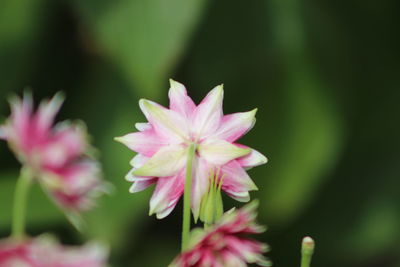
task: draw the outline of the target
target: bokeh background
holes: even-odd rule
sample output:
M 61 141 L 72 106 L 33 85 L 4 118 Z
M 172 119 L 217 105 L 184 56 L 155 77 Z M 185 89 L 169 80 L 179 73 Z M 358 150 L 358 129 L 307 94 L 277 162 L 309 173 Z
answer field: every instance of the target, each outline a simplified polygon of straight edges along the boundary
M 32 235 L 50 231 L 59 236 L 65 243 L 78 244 L 93 238 L 107 241 L 112 249 L 111 266 L 166 266 L 179 250 L 181 215 L 181 205 L 167 218 L 161 221 L 147 215 L 151 189 L 134 195 L 128 193 L 129 183 L 124 180 L 133 152 L 113 141 L 113 137 L 132 131 L 134 123 L 144 119 L 138 107 L 138 98 L 148 98 L 167 105 L 168 77 L 187 84 L 190 93 L 197 102 L 215 85 L 224 83 L 225 93 L 224 109 L 226 113 L 249 110 L 258 107 L 256 127 L 240 141 L 261 151 L 270 159 L 268 164 L 251 170 L 250 174 L 260 189 L 251 196 L 260 199 L 259 221 L 269 227 L 268 233 L 259 238 L 273 246 L 270 256 L 276 266 L 299 266 L 300 239 L 305 235 L 312 235 L 318 243 L 313 266 L 400 267 L 400 66 L 399 1 L 259 0 L 248 1 L 174 0 L 57 0 L 1 0 L 0 5 L 0 116 L 4 119 L 10 114 L 6 98 L 13 93 L 21 93 L 28 85 L 37 100 L 63 90 L 68 97 L 58 119 L 82 119 L 86 121 L 94 143 L 100 151 L 106 179 L 115 185 L 115 194 L 102 198 L 97 209 L 86 215 L 88 226 L 84 233 L 78 234 L 36 186 L 31 193 L 28 213 L 29 231 Z M 0 145 L 0 233 L 3 237 L 9 234 L 12 195 L 19 166 L 3 141 Z M 241 204 L 227 199 L 226 208 Z

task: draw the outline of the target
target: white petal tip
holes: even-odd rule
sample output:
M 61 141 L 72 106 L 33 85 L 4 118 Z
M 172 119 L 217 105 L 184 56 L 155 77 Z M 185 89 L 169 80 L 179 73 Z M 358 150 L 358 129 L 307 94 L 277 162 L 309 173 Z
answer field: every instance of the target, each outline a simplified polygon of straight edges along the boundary
M 129 182 L 133 182 L 135 179 L 134 178 L 134 174 L 133 176 L 131 171 L 125 176 L 125 180 Z
M 124 143 L 124 139 L 121 135 L 121 137 L 114 137 L 113 140 L 121 143 Z
M 180 83 L 172 79 L 169 79 L 170 86 L 173 87 L 177 85 L 180 85 Z
M 133 183 L 129 189 L 129 193 L 135 193 L 136 192 L 135 187 L 135 186 Z
M 61 91 L 59 91 L 52 97 L 52 101 L 54 101 L 58 103 L 60 103 L 64 102 L 65 98 L 65 93 Z
M 209 93 L 209 95 L 214 95 L 212 96 L 217 97 L 219 98 L 223 96 L 224 89 L 223 91 L 224 86 L 225 85 L 221 84 L 219 85 L 218 85 L 212 89 Z
M 135 127 L 138 131 L 142 131 L 151 130 L 152 128 L 151 124 L 149 123 L 135 123 Z
M 142 107 L 144 105 L 148 105 L 149 104 L 149 100 L 145 99 L 144 100 L 143 98 L 139 100 L 139 106 Z
M 157 219 L 161 219 L 165 218 L 168 214 L 161 213 L 163 214 L 157 213 L 156 216 Z
M 149 210 L 149 216 L 153 216 L 151 215 L 155 214 L 157 219 L 162 219 L 169 215 L 169 213 L 163 212 L 158 212 L 153 209 L 155 208 Z
M 144 174 L 142 171 L 142 168 L 139 168 L 137 169 L 131 173 L 133 176 L 147 176 L 145 175 Z
M 248 192 L 249 191 L 244 191 L 246 192 L 240 192 L 242 193 L 237 192 L 235 195 L 231 195 L 232 198 L 240 202 L 249 202 L 250 200 L 250 196 Z
M 256 165 L 262 165 L 268 163 L 268 158 L 261 154 L 260 155 L 258 161 L 260 162 Z

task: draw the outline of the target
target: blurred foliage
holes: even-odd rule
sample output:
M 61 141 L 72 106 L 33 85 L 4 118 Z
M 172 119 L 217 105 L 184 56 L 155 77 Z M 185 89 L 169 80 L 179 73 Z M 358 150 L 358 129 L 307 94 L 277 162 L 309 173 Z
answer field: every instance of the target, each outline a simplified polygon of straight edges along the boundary
M 76 233 L 64 220 L 63 215 L 47 200 L 38 186 L 30 193 L 29 231 L 33 234 L 49 230 L 58 234 L 65 242 L 79 243 L 88 238 L 104 239 L 112 246 L 112 266 L 165 266 L 179 250 L 180 220 L 180 204 L 171 216 L 161 221 L 147 216 L 149 199 L 152 189 L 133 195 L 128 193 L 129 183 L 124 180 L 133 153 L 113 141 L 113 137 L 132 131 L 134 123 L 145 120 L 136 102 L 143 96 L 167 104 L 168 77 L 185 83 L 197 102 L 215 85 L 225 83 L 224 110 L 228 113 L 259 108 L 257 126 L 240 141 L 259 150 L 268 156 L 270 162 L 249 172 L 261 190 L 251 195 L 261 200 L 260 221 L 269 226 L 269 231 L 261 238 L 272 246 L 271 257 L 276 266 L 294 266 L 299 263 L 300 240 L 303 235 L 312 235 L 317 243 L 314 266 L 400 267 L 399 233 L 400 217 L 400 126 L 398 122 L 400 93 L 399 86 L 399 3 L 395 1 L 304 1 L 292 0 L 220 1 L 188 0 L 49 1 L 3 0 L 0 5 L 0 110 L 2 119 L 8 116 L 6 97 L 12 92 L 19 93 L 27 86 L 32 88 L 36 99 L 50 96 L 60 89 L 66 92 L 67 100 L 58 119 L 80 118 L 86 121 L 95 145 L 100 151 L 106 179 L 115 185 L 113 194 L 102 198 L 97 208 L 87 215 L 87 230 L 82 234 Z M 3 141 L 0 145 L 0 233 L 5 237 L 9 231 L 12 194 L 19 166 Z M 239 203 L 227 199 L 226 209 Z

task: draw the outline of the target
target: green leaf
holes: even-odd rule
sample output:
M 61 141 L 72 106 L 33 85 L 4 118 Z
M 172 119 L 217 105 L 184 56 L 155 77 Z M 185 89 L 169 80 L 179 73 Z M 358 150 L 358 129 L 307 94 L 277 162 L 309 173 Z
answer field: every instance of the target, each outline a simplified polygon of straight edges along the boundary
M 100 47 L 123 72 L 128 82 L 135 87 L 141 96 L 153 99 L 158 98 L 163 95 L 160 90 L 170 74 L 177 61 L 184 51 L 185 46 L 189 39 L 191 33 L 198 22 L 207 0 L 173 0 L 169 1 L 159 0 L 122 0 L 110 2 L 106 1 L 91 0 L 89 1 L 75 1 L 74 3 L 89 30 Z
M 286 112 L 280 117 L 282 121 L 281 128 L 276 129 L 279 133 L 280 145 L 267 167 L 267 178 L 264 184 L 262 197 L 265 203 L 264 210 L 271 220 L 277 223 L 288 222 L 300 214 L 313 198 L 323 180 L 328 177 L 329 172 L 335 163 L 341 149 L 342 128 L 340 119 L 330 100 L 329 95 L 319 92 L 322 85 L 318 85 L 306 74 L 302 77 L 295 78 L 291 84 L 287 86 Z
M 341 147 L 343 131 L 341 118 L 333 100 L 326 87 L 319 79 L 308 53 L 306 40 L 298 1 L 288 1 L 284 2 L 277 0 L 270 2 L 272 23 L 275 27 L 276 48 L 280 53 L 280 58 L 283 62 L 282 69 L 284 80 L 281 86 L 283 91 L 285 109 L 281 115 L 281 121 L 279 138 L 281 147 L 270 163 L 268 174 L 269 179 L 264 185 L 265 187 L 263 197 L 265 205 L 265 212 L 271 220 L 279 223 L 288 222 L 300 214 L 313 198 L 319 186 L 337 160 Z

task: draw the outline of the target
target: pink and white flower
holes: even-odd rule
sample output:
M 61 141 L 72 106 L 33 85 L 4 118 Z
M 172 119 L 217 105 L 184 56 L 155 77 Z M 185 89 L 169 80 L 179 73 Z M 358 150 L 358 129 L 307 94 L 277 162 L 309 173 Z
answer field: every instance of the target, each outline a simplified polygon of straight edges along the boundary
M 264 244 L 249 238 L 245 236 L 252 234 L 260 234 L 266 229 L 255 222 L 257 203 L 253 201 L 249 204 L 238 210 L 233 210 L 226 212 L 216 224 L 204 230 L 196 229 L 192 231 L 190 243 L 190 247 L 176 258 L 169 267 L 223 267 L 227 266 L 244 267 L 248 264 L 256 264 L 262 266 L 271 266 L 270 262 L 262 254 L 268 251 L 268 246 Z
M 224 177 L 222 188 L 228 195 L 239 201 L 249 201 L 249 191 L 258 189 L 245 170 L 268 162 L 264 155 L 255 150 L 235 142 L 252 128 L 255 123 L 256 108 L 251 111 L 224 115 L 222 110 L 223 92 L 222 85 L 216 87 L 196 106 L 181 83 L 170 80 L 171 86 L 169 93 L 170 104 L 169 109 L 149 100 L 142 99 L 139 103 L 140 107 L 148 121 L 147 123 L 139 123 L 135 125 L 139 132 L 131 133 L 116 139 L 138 154 L 132 159 L 131 164 L 133 168 L 125 178 L 133 184 L 130 189 L 132 193 L 140 191 L 155 183 L 156 187 L 150 202 L 150 214 L 156 213 L 158 219 L 166 216 L 174 209 L 184 190 L 184 179 L 188 154 L 188 147 L 192 144 L 196 144 L 196 151 L 193 163 L 193 171 L 191 195 L 191 206 L 194 217 L 198 219 L 201 200 L 204 194 L 208 191 L 210 171 L 218 169 Z
M 0 241 L 0 266 L 5 267 L 88 267 L 105 267 L 108 255 L 108 251 L 103 245 L 96 243 L 89 243 L 83 246 L 79 247 L 64 246 L 60 244 L 53 238 L 47 235 L 43 235 L 33 239 L 29 239 L 24 241 L 15 241 L 11 239 Z
M 87 141 L 86 127 L 81 123 L 62 122 L 54 125 L 54 120 L 63 102 L 63 97 L 58 93 L 50 101 L 42 101 L 38 109 L 34 112 L 31 94 L 25 94 L 23 98 L 14 97 L 11 102 L 11 115 L 4 125 L 0 126 L 0 137 L 8 142 L 10 147 L 24 167 L 31 175 L 38 179 L 59 206 L 68 211 L 80 211 L 92 207 L 94 196 L 104 192 L 106 188 L 105 183 L 100 179 L 101 173 L 98 163 L 93 159 L 85 155 L 91 148 Z

